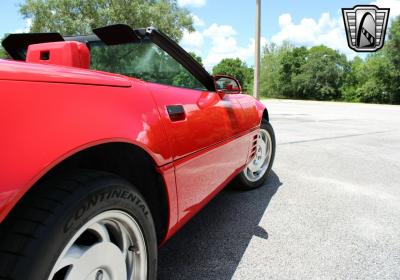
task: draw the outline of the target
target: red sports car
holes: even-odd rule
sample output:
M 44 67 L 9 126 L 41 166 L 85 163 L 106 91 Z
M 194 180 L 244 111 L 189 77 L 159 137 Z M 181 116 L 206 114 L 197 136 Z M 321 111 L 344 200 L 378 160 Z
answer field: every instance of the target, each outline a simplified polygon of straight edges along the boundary
M 275 139 L 266 107 L 254 98 L 244 94 L 238 81 L 228 76 L 211 76 L 198 62 L 167 36 L 153 28 L 133 29 L 125 25 L 113 25 L 93 30 L 94 34 L 88 36 L 64 37 L 57 33 L 11 34 L 2 43 L 12 60 L 0 60 L 0 128 L 1 134 L 0 157 L 0 279 L 28 280 L 139 279 L 157 279 L 157 249 L 222 189 L 230 182 L 240 189 L 251 189 L 261 186 L 270 172 L 275 152 Z

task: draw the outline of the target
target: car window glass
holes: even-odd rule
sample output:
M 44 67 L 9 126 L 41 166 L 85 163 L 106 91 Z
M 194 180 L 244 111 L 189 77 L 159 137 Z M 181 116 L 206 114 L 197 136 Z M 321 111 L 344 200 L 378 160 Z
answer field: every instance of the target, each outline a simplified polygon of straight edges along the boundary
M 91 69 L 120 74 L 127 76 L 141 79 L 145 81 L 174 86 L 199 90 L 206 90 L 204 86 L 187 70 L 167 53 L 151 42 L 134 43 L 119 45 L 106 45 L 102 42 L 90 42 L 91 56 Z

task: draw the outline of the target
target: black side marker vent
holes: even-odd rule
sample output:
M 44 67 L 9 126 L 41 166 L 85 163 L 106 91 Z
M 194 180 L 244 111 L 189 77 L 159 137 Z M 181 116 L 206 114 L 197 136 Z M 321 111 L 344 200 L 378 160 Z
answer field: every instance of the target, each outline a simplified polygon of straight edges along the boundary
M 250 154 L 250 159 L 253 159 L 256 153 L 257 146 L 258 136 L 259 135 L 255 135 L 254 137 L 253 135 L 252 146 Z

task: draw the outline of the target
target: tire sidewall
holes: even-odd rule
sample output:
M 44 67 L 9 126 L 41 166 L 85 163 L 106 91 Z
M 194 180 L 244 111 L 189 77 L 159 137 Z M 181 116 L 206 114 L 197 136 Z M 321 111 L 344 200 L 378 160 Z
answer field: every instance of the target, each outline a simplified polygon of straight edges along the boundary
M 47 279 L 53 267 L 64 249 L 80 228 L 97 215 L 110 210 L 119 210 L 128 214 L 133 217 L 140 227 L 146 243 L 148 262 L 148 280 L 156 279 L 157 261 L 157 241 L 153 221 L 150 210 L 145 201 L 138 191 L 127 182 L 121 179 L 109 176 L 100 180 L 95 180 L 90 182 L 66 198 L 65 202 L 59 208 L 55 209 L 55 214 L 49 222 L 47 227 L 42 230 L 42 242 L 40 248 L 32 259 L 28 275 L 30 279 L 35 279 L 40 280 Z

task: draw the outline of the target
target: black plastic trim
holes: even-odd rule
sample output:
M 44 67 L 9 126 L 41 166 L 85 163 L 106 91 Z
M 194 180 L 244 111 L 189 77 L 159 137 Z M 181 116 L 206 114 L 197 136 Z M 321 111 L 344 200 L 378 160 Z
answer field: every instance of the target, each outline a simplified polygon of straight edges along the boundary
M 64 41 L 64 38 L 58 33 L 24 33 L 22 34 L 11 34 L 6 37 L 2 42 L 3 47 L 11 57 L 12 59 L 17 60 L 25 60 L 26 56 L 26 52 L 29 45 L 42 43 L 53 42 Z
M 130 43 L 135 43 L 140 42 L 140 39 L 133 29 L 129 26 L 124 24 L 114 24 L 116 25 L 111 25 L 99 28 L 93 29 L 93 33 L 102 40 L 105 44 L 110 45 L 116 45 Z

